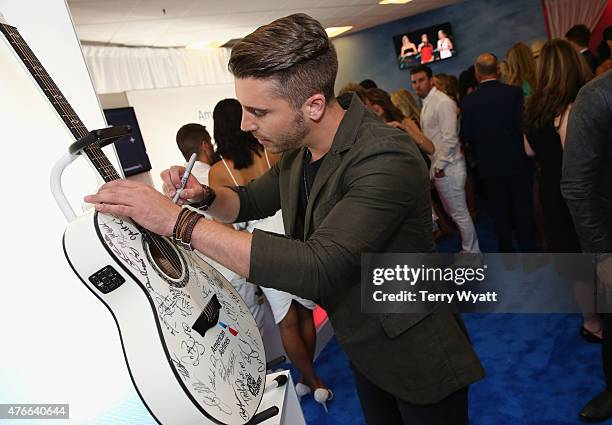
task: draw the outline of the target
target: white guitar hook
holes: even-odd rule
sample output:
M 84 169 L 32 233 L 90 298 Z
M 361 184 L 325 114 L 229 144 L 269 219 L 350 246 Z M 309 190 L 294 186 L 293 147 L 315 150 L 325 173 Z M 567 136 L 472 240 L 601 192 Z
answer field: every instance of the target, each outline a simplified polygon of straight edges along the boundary
M 77 217 L 64 192 L 61 183 L 61 178 L 65 168 L 73 162 L 79 156 L 67 153 L 58 160 L 54 165 L 51 171 L 50 180 L 50 187 L 54 198 L 60 209 L 69 223 Z

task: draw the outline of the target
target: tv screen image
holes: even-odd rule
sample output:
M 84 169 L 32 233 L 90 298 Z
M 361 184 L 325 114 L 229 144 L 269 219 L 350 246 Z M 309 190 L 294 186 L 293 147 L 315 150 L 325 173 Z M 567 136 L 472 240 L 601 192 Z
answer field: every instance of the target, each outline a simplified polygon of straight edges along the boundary
M 451 26 L 449 22 L 413 31 L 404 32 L 393 37 L 394 46 L 400 69 L 409 69 L 421 64 L 426 64 L 454 57 L 457 53 L 455 40 L 452 31 Z
M 132 129 L 131 134 L 122 138 L 115 142 L 115 146 L 118 158 L 121 164 L 125 177 L 127 177 L 151 170 L 151 166 L 150 162 L 134 110 L 131 106 L 119 108 L 105 109 L 104 112 L 107 123 L 112 126 L 126 125 L 130 125 Z

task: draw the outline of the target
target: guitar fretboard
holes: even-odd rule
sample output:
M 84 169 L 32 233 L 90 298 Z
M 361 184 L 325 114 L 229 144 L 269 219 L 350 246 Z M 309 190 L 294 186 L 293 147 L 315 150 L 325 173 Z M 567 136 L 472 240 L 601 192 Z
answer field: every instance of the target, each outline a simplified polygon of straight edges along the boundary
M 0 20 L 0 31 L 5 37 L 24 65 L 28 70 L 76 140 L 80 139 L 86 135 L 88 131 L 76 113 L 35 55 L 21 36 L 16 28 L 5 23 Z M 102 150 L 98 145 L 94 144 L 83 149 L 83 151 L 99 173 L 105 182 L 116 180 L 121 178 Z

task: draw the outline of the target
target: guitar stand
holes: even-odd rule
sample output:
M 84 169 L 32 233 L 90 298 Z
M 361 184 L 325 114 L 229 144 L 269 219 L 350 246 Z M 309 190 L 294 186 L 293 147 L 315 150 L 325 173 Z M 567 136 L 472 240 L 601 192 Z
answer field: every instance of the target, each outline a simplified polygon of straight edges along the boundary
M 91 131 L 86 135 L 69 146 L 69 153 L 72 155 L 77 155 L 85 148 L 94 144 L 101 148 L 115 142 L 125 136 L 131 134 L 131 126 L 127 125 L 122 126 L 115 126 Z
M 77 216 L 69 202 L 61 186 L 61 179 L 64 169 L 76 159 L 83 149 L 96 143 L 100 148 L 115 142 L 121 138 L 131 133 L 131 126 L 116 126 L 92 131 L 77 141 L 70 145 L 69 152 L 60 158 L 54 165 L 51 171 L 50 180 L 50 187 L 53 196 L 60 209 L 68 222 L 73 221 Z

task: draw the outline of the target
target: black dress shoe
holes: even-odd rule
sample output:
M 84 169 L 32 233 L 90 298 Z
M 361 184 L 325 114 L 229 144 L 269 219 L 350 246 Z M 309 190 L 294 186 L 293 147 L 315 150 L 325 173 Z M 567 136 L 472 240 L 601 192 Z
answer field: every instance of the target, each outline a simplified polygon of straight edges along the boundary
M 587 330 L 583 325 L 580 330 L 580 334 L 582 338 L 586 341 L 590 343 L 596 343 L 601 344 L 603 339 L 599 337 L 594 334 L 588 330 Z
M 606 420 L 612 418 L 612 392 L 606 389 L 599 394 L 593 399 L 586 404 L 579 414 L 580 418 L 586 421 L 593 422 L 597 422 Z

